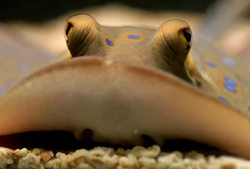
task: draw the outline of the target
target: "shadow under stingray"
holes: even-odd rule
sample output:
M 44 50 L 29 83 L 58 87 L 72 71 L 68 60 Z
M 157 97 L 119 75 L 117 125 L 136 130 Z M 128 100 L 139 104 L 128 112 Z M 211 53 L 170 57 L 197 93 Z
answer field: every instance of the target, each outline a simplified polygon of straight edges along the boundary
M 0 136 L 0 147 L 6 147 L 12 149 L 18 149 L 25 148 L 30 149 L 39 148 L 52 151 L 56 153 L 60 151 L 61 152 L 68 153 L 75 150 L 84 148 L 85 149 L 91 149 L 97 146 L 101 146 L 110 147 L 117 149 L 121 147 L 126 149 L 134 147 L 130 145 L 111 145 L 107 143 L 99 143 L 92 141 L 90 137 L 92 133 L 91 134 L 92 130 L 87 130 L 84 134 L 84 139 L 80 141 L 75 139 L 72 132 L 58 131 L 51 131 L 31 132 L 2 136 Z M 175 140 L 169 140 L 165 141 L 165 143 L 161 148 L 162 151 L 166 152 L 179 151 L 185 154 L 191 151 L 196 151 L 205 155 L 206 156 L 211 154 L 216 156 L 225 155 L 231 155 L 233 154 L 218 149 L 216 148 L 199 143 L 187 140 L 181 139 Z M 142 138 L 144 141 L 143 146 L 147 147 L 155 144 L 153 139 L 149 136 L 143 134 Z

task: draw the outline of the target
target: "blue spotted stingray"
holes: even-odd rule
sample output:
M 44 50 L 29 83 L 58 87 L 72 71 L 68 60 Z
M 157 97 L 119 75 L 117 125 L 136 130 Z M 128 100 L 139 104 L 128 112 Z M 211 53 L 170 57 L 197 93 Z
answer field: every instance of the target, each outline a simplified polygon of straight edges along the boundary
M 0 135 L 5 135 L 33 131 L 43 131 L 54 130 L 71 131 L 79 140 L 86 129 L 92 131 L 91 139 L 97 142 L 107 142 L 111 144 L 128 144 L 135 145 L 142 144 L 142 136 L 146 135 L 151 137 L 157 144 L 162 145 L 166 139 L 183 138 L 207 144 L 250 159 L 249 76 L 249 67 L 246 62 L 239 58 L 226 55 L 220 50 L 207 43 L 192 42 L 192 35 L 190 26 L 184 20 L 171 20 L 164 22 L 158 29 L 131 27 L 133 26 L 117 27 L 109 27 L 100 25 L 92 16 L 81 14 L 70 17 L 66 22 L 65 33 L 69 54 L 58 61 L 57 57 L 28 44 L 20 43 L 18 38 L 6 36 L 5 30 L 0 30 L 3 37 L 0 41 L 1 94 L 0 103 Z

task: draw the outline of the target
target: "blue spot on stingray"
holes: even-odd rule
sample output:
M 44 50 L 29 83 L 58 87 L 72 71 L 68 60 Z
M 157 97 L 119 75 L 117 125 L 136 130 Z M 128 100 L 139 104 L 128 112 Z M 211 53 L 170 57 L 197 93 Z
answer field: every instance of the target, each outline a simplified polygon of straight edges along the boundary
M 215 64 L 211 62 L 205 62 L 206 65 L 214 68 L 216 67 L 216 64 Z
M 132 35 L 128 35 L 128 39 L 140 39 L 140 36 L 139 35 L 131 34 Z
M 222 56 L 222 61 L 226 64 L 233 67 L 236 66 L 236 65 L 235 61 L 230 58 L 226 56 Z
M 228 85 L 235 86 L 237 85 L 237 83 L 228 77 L 225 77 L 224 79 Z
M 231 92 L 235 93 L 236 91 L 235 87 L 231 85 L 228 83 L 224 83 L 224 87 Z
M 113 42 L 111 40 L 107 39 L 106 40 L 107 45 L 112 46 L 114 46 Z
M 7 87 L 4 87 L 0 88 L 0 95 L 2 95 L 7 89 Z
M 229 101 L 225 99 L 225 98 L 220 96 L 219 98 L 218 96 L 218 99 L 228 105 L 230 105 Z

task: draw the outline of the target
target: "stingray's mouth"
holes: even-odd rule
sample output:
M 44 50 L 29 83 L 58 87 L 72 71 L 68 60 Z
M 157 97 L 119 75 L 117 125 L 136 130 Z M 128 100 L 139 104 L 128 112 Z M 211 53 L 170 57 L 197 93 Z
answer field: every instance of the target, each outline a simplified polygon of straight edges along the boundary
M 29 132 L 17 134 L 10 135 L 0 136 L 0 147 L 4 147 L 12 149 L 19 149 L 24 148 L 31 149 L 38 148 L 55 152 L 65 152 L 65 153 L 73 151 L 80 149 L 91 149 L 98 146 L 107 147 L 111 147 L 116 149 L 121 147 L 124 148 L 134 148 L 130 145 L 112 145 L 108 143 L 101 143 L 92 141 L 90 138 L 86 138 L 80 141 L 74 137 L 73 133 L 69 132 L 61 131 L 40 131 L 38 132 Z M 229 153 L 220 150 L 206 145 L 191 141 L 187 140 L 177 139 L 179 140 L 167 140 L 162 148 L 163 151 L 170 152 L 174 151 L 189 152 L 194 150 L 202 153 L 206 155 L 212 154 L 217 155 L 224 155 Z M 151 146 L 155 144 L 150 138 L 149 136 L 143 136 L 145 140 L 145 144 L 143 146 L 147 147 Z

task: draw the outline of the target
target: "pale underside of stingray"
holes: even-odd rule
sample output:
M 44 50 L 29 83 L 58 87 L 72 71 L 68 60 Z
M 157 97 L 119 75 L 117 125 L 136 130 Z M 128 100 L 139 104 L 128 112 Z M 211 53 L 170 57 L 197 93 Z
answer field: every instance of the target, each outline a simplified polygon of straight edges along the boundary
M 93 131 L 92 139 L 96 141 L 105 142 L 136 145 L 141 143 L 141 135 L 148 135 L 161 145 L 165 139 L 176 138 L 184 138 L 211 145 L 224 150 L 238 154 L 245 157 L 250 158 L 250 135 L 249 102 L 249 93 L 247 72 L 240 76 L 231 69 L 235 62 L 228 57 L 222 55 L 219 60 L 216 52 L 202 53 L 204 48 L 212 49 L 205 45 L 195 44 L 188 57 L 186 52 L 175 54 L 190 59 L 187 67 L 195 72 L 188 75 L 181 69 L 174 69 L 176 63 L 184 64 L 184 60 L 167 64 L 168 68 L 174 75 L 159 69 L 158 59 L 154 65 L 134 64 L 134 57 L 128 61 L 114 59 L 113 55 L 118 51 L 109 49 L 116 44 L 113 35 L 107 39 L 102 37 L 99 41 L 94 41 L 89 47 L 89 53 L 80 51 L 80 55 L 92 55 L 61 61 L 41 69 L 19 82 L 13 87 L 2 95 L 0 101 L 0 135 L 4 135 L 31 131 L 52 130 L 58 130 L 73 131 L 78 138 L 84 130 L 89 129 Z M 138 31 L 125 35 L 133 40 L 144 35 L 136 27 Z M 49 62 L 41 57 L 36 57 L 42 60 L 40 65 L 32 66 L 41 68 Z M 70 52 L 79 52 L 75 50 L 75 40 L 73 46 L 68 43 Z M 177 78 L 177 76 L 194 83 L 195 87 Z M 105 44 L 110 48 L 97 47 L 98 43 Z M 109 33 L 107 28 L 101 28 L 101 33 Z M 146 34 L 150 36 L 155 33 L 150 30 L 146 30 Z M 244 72 L 244 62 L 237 72 Z M 235 90 L 242 95 L 233 97 Z M 185 48 L 189 45 L 189 41 L 182 44 Z M 112 51 L 108 55 L 102 51 Z M 112 28 L 112 33 L 116 34 L 116 30 Z M 222 62 L 229 63 L 225 67 Z M 21 65 L 20 70 L 26 70 Z M 216 76 L 217 70 L 221 76 Z M 66 35 L 70 37 L 66 28 Z M 127 27 L 124 32 L 131 29 Z M 91 20 L 91 24 L 96 23 Z M 71 36 L 75 35 L 71 31 Z M 209 53 L 213 57 L 208 57 Z M 190 30 L 186 28 L 181 30 Z

